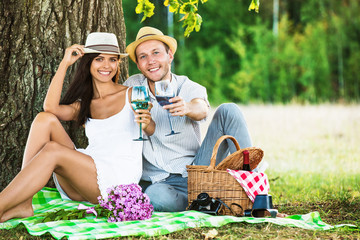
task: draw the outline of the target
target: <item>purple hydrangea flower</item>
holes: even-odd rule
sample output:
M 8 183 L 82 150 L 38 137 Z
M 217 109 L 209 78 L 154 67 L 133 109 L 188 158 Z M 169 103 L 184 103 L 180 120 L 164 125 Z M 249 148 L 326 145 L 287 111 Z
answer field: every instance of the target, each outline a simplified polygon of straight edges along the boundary
M 100 196 L 98 198 L 99 205 L 103 208 L 109 210 L 108 222 L 115 222 L 133 220 L 143 220 L 151 218 L 153 211 L 153 207 L 150 203 L 149 197 L 144 193 L 142 191 L 141 187 L 137 184 L 130 184 L 128 185 L 118 185 L 107 189 L 108 197 L 105 199 Z

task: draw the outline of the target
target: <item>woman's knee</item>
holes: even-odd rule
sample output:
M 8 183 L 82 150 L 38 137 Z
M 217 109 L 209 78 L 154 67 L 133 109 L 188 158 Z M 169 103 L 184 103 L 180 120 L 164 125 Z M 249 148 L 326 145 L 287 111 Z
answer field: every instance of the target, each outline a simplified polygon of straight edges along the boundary
M 54 168 L 58 165 L 58 161 L 63 153 L 63 147 L 59 144 L 58 143 L 53 141 L 50 141 L 46 143 L 38 153 L 31 161 L 31 162 L 35 161 L 36 162 L 40 162 L 41 164 L 45 164 L 52 168 Z
M 38 113 L 33 122 L 33 124 L 41 124 L 45 126 L 46 125 L 52 125 L 50 124 L 59 122 L 59 120 L 53 113 L 45 112 L 42 112 Z
M 50 141 L 46 143 L 42 149 L 41 152 L 42 155 L 48 155 L 51 156 L 47 159 L 56 159 L 56 156 L 61 155 L 64 149 L 63 146 L 58 143 L 54 141 Z

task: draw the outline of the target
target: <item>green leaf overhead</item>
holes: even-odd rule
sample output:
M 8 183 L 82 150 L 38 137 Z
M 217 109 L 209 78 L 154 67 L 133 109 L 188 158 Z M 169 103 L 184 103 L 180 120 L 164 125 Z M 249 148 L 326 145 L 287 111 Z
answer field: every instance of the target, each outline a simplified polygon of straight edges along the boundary
M 189 37 L 191 33 L 195 30 L 196 32 L 200 31 L 202 22 L 203 22 L 201 15 L 198 13 L 199 3 L 204 4 L 209 0 L 164 0 L 164 6 L 169 7 L 169 12 L 184 15 L 179 21 L 183 21 L 184 36 Z M 146 18 L 150 18 L 154 13 L 155 5 L 148 0 L 137 0 L 138 4 L 135 10 L 137 14 L 143 14 L 142 23 Z M 252 0 L 248 10 L 252 10 L 259 11 L 260 0 Z
M 142 13 L 144 14 L 142 19 L 141 22 L 142 22 L 147 18 L 149 18 L 154 15 L 154 13 L 155 5 L 148 0 L 138 0 L 138 5 L 136 7 L 135 12 L 138 14 Z

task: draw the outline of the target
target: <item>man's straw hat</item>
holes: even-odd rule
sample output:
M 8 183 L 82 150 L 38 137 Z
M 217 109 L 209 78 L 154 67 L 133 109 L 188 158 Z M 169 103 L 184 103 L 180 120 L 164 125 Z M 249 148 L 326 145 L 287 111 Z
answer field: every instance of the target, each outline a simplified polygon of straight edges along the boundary
M 101 32 L 93 32 L 88 35 L 86 41 L 84 49 L 85 54 L 88 53 L 96 53 L 113 54 L 121 56 L 119 57 L 125 57 L 129 55 L 125 53 L 120 53 L 120 51 L 117 39 L 115 34 L 111 33 Z
M 163 42 L 168 45 L 171 50 L 172 50 L 173 54 L 175 54 L 177 47 L 177 41 L 173 38 L 169 36 L 164 35 L 161 31 L 155 28 L 151 27 L 142 27 L 139 31 L 136 37 L 136 40 L 128 45 L 126 49 L 126 51 L 129 55 L 129 56 L 136 64 L 136 56 L 135 52 L 138 45 L 145 41 L 152 40 L 158 40 Z

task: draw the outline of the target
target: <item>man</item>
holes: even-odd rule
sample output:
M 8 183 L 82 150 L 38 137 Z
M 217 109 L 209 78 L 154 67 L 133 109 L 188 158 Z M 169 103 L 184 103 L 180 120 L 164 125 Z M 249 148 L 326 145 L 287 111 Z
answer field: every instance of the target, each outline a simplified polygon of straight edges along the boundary
M 130 57 L 136 64 L 141 73 L 132 76 L 123 84 L 127 86 L 144 85 L 149 88 L 151 101 L 153 105 L 151 111 L 152 117 L 156 124 L 156 129 L 154 134 L 148 137 L 149 140 L 144 142 L 143 151 L 143 175 L 140 184 L 148 195 L 156 211 L 184 211 L 187 206 L 187 176 L 186 165 L 209 165 L 213 147 L 220 136 L 228 134 L 234 136 L 242 148 L 251 146 L 251 141 L 244 118 L 237 105 L 231 103 L 219 105 L 202 144 L 201 141 L 199 124 L 206 119 L 209 110 L 206 89 L 202 86 L 192 81 L 185 76 L 181 76 L 171 73 L 171 65 L 178 45 L 174 38 L 164 35 L 160 30 L 150 27 L 144 27 L 139 30 L 135 41 L 128 45 L 126 50 Z M 176 94 L 174 98 L 170 99 L 171 104 L 161 107 L 155 99 L 155 82 L 167 79 L 170 80 Z M 236 150 L 234 145 L 228 141 L 219 146 L 217 163 Z M 171 120 L 174 128 L 179 134 L 166 136 L 170 131 L 168 116 L 168 110 L 171 114 Z

